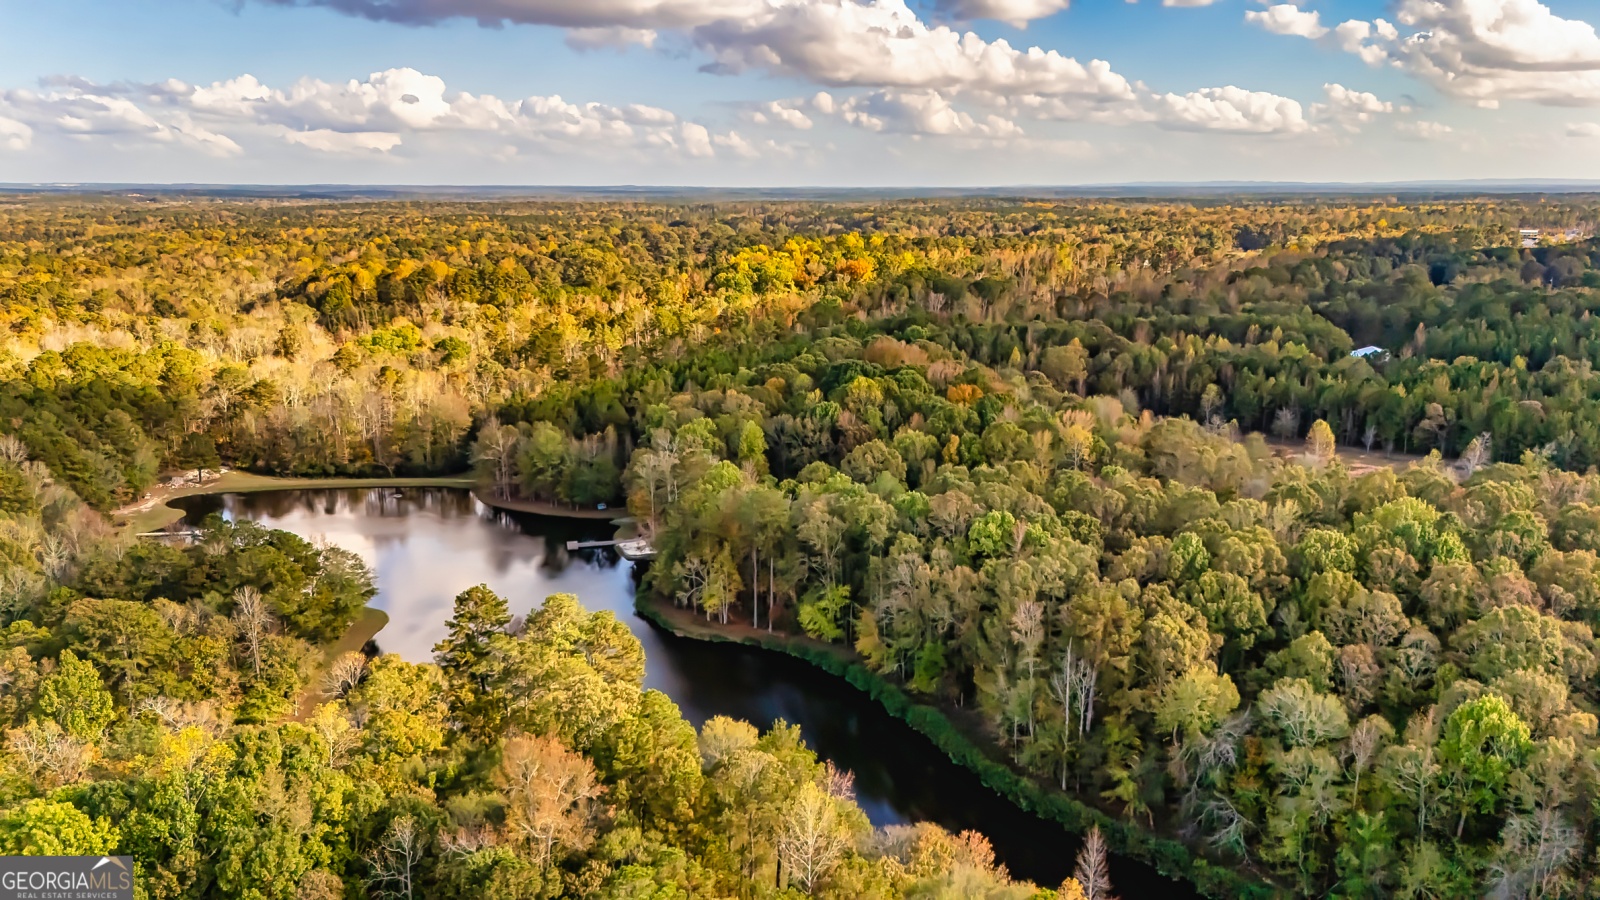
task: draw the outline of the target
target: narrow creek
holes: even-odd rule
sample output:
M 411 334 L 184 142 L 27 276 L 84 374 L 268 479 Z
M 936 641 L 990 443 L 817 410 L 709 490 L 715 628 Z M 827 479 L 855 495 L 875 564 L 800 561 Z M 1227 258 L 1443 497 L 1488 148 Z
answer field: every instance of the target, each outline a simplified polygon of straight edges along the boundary
M 807 743 L 823 758 L 854 773 L 858 801 L 875 826 L 929 820 L 954 830 L 975 829 L 990 838 L 998 859 L 1015 875 L 1051 887 L 1070 875 L 1079 840 L 1057 825 L 1026 812 L 985 788 L 974 774 L 943 756 L 929 741 L 843 681 L 789 656 L 738 645 L 680 638 L 656 628 L 633 612 L 636 570 L 609 548 L 567 551 L 566 541 L 608 538 L 613 528 L 607 523 L 490 510 L 461 489 L 407 488 L 399 489 L 323 489 L 192 496 L 171 501 L 192 525 L 215 513 L 232 520 L 248 520 L 355 551 L 370 565 L 379 591 L 372 605 L 386 611 L 390 621 L 376 637 L 378 648 L 417 662 L 432 660 L 432 647 L 444 634 L 456 593 L 482 582 L 509 600 L 513 613 L 524 614 L 550 593 L 575 593 L 588 609 L 609 609 L 637 635 L 647 655 L 646 686 L 666 692 L 696 727 L 717 714 L 743 719 L 764 727 L 778 718 L 799 726 Z M 1189 885 L 1167 879 L 1140 862 L 1113 856 L 1110 869 L 1118 894 L 1178 900 L 1199 896 Z

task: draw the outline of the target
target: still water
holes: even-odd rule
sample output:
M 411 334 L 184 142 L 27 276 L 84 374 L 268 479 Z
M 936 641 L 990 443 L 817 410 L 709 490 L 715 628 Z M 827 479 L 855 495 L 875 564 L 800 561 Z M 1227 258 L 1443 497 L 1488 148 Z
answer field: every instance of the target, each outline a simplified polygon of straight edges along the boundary
M 712 716 L 725 715 L 765 726 L 778 718 L 799 726 L 807 743 L 823 758 L 854 773 L 858 801 L 875 825 L 931 820 L 953 830 L 974 829 L 984 833 L 1013 874 L 1051 887 L 1071 874 L 1077 838 L 997 797 L 967 770 L 948 761 L 931 743 L 846 683 L 791 657 L 742 646 L 682 639 L 657 629 L 633 612 L 637 570 L 610 548 L 567 551 L 566 541 L 610 538 L 609 523 L 509 513 L 486 508 L 464 490 L 410 488 L 283 491 L 189 497 L 172 501 L 195 525 L 211 514 L 254 521 L 358 553 L 373 571 L 378 592 L 371 604 L 389 614 L 389 622 L 375 638 L 379 649 L 418 662 L 431 661 L 433 645 L 444 636 L 456 593 L 481 582 L 508 599 L 513 614 L 525 614 L 550 593 L 575 593 L 587 608 L 611 610 L 641 642 L 647 657 L 646 686 L 666 692 L 697 727 Z M 1112 875 L 1119 894 L 1177 900 L 1197 896 L 1188 886 L 1167 880 L 1139 862 L 1113 858 Z

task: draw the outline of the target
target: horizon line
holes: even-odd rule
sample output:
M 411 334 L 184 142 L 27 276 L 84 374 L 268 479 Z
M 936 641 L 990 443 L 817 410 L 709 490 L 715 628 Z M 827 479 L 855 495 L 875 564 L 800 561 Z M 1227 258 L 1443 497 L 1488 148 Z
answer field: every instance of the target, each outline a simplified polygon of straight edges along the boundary
M 410 194 L 415 195 L 523 197 L 589 195 L 681 196 L 726 194 L 757 195 L 767 199 L 811 199 L 839 195 L 920 198 L 956 197 L 1017 198 L 1061 196 L 1139 197 L 1155 194 L 1171 197 L 1189 194 L 1339 194 L 1407 193 L 1526 194 L 1600 193 L 1600 179 L 1522 178 L 1479 178 L 1376 181 L 1289 181 L 1267 180 L 1149 181 L 954 186 L 922 185 L 852 186 L 847 185 L 729 186 L 681 184 L 480 184 L 295 182 L 274 183 L 90 181 L 0 182 L 0 194 L 110 194 L 164 193 L 295 198 L 319 195 Z

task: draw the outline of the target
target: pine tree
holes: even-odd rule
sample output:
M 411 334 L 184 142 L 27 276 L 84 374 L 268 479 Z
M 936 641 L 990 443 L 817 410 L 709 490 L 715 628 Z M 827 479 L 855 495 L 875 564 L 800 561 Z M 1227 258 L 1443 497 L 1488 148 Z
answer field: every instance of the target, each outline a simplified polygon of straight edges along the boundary
M 1333 459 L 1336 451 L 1336 441 L 1331 428 L 1325 420 L 1319 418 L 1311 427 L 1306 440 L 1306 454 L 1316 465 L 1325 465 Z

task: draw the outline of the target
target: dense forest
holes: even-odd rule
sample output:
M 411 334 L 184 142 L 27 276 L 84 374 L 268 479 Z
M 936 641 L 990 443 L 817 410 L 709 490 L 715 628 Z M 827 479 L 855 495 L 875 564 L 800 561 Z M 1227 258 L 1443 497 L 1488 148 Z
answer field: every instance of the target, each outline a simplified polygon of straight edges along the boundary
M 1006 877 L 978 835 L 868 828 L 843 775 L 819 764 L 790 728 L 715 721 L 697 734 L 662 695 L 641 691 L 639 648 L 616 621 L 558 597 L 520 623 L 487 590 L 464 593 L 435 665 L 345 658 L 320 709 L 299 711 L 320 655 L 373 593 L 368 574 L 347 554 L 248 526 L 216 523 L 188 550 L 135 541 L 105 521 L 169 470 L 219 466 L 300 475 L 477 472 L 494 495 L 582 505 L 624 501 L 657 550 L 640 602 L 693 610 L 712 626 L 844 645 L 883 677 L 971 718 L 1020 772 L 1290 893 L 1347 896 L 1569 896 L 1591 891 L 1600 802 L 1596 628 L 1600 620 L 1600 349 L 1591 312 L 1600 304 L 1600 202 L 1590 198 L 792 203 L 359 203 L 16 199 L 0 204 L 0 607 L 6 645 L 0 676 L 0 851 L 130 852 L 155 897 L 442 896 L 1049 896 Z M 1093 876 L 1060 890 L 1105 896 Z

